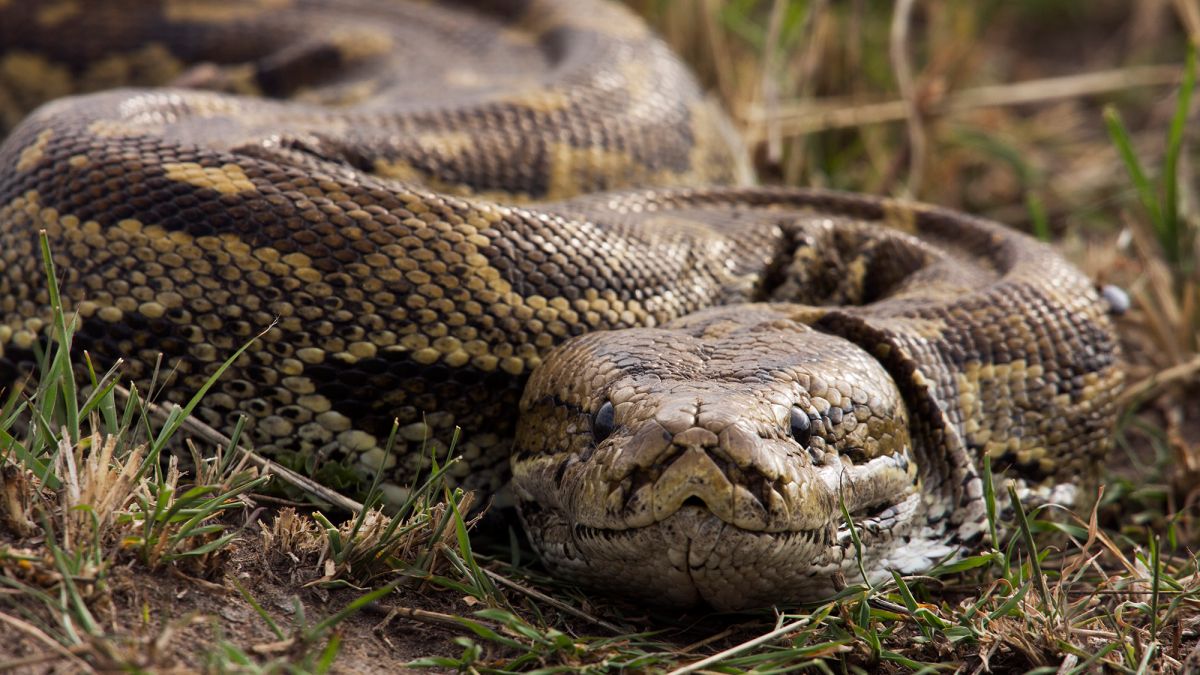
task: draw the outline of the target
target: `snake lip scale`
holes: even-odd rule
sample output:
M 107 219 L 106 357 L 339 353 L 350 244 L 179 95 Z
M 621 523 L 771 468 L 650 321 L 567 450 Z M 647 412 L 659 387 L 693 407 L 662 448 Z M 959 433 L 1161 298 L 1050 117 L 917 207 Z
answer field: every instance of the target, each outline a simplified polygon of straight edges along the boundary
M 415 478 L 449 457 L 456 426 L 464 430 L 449 482 L 516 507 L 533 545 L 552 572 L 601 591 L 732 609 L 816 599 L 863 572 L 871 582 L 927 568 L 977 546 L 987 535 L 983 457 L 1027 504 L 1086 504 L 1111 438 L 1122 375 L 1111 314 L 1128 300 L 1094 285 L 1052 249 L 998 223 L 929 205 L 828 190 L 750 187 L 747 155 L 728 119 L 668 48 L 629 9 L 604 0 L 488 0 L 432 3 L 373 0 L 112 0 L 0 0 L 0 121 L 11 128 L 0 147 L 0 385 L 33 371 L 51 310 L 38 253 L 39 231 L 51 242 L 65 309 L 79 318 L 73 346 L 102 361 L 125 360 L 123 375 L 145 389 L 161 353 L 172 375 L 162 394 L 171 403 L 189 400 L 235 350 L 272 325 L 237 358 L 193 413 L 225 430 L 246 419 L 244 436 L 258 452 L 337 488 L 359 490 L 380 470 L 385 499 L 403 503 Z M 394 422 L 399 424 L 394 452 L 384 451 Z

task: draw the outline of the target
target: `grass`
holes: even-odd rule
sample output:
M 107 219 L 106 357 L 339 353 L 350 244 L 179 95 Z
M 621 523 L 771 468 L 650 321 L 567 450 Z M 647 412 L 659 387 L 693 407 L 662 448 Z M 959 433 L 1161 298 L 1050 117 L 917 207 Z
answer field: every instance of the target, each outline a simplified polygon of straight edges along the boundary
M 1005 529 L 996 524 L 1011 496 L 985 465 L 987 512 L 995 546 L 917 577 L 898 575 L 869 587 L 852 578 L 830 602 L 782 611 L 709 616 L 676 614 L 581 594 L 544 576 L 521 545 L 472 539 L 471 496 L 447 487 L 438 462 L 397 512 L 384 513 L 376 489 L 342 522 L 302 506 L 275 508 L 256 493 L 269 476 L 239 448 L 240 433 L 190 449 L 191 467 L 161 454 L 191 428 L 190 405 L 156 413 L 137 390 L 122 397 L 117 367 L 104 371 L 70 360 L 71 317 L 61 311 L 51 260 L 44 248 L 54 342 L 42 357 L 37 387 L 11 395 L 0 410 L 0 631 L 26 646 L 21 656 L 0 656 L 0 669 L 151 670 L 184 664 L 215 672 L 321 672 L 383 663 L 476 672 L 988 672 L 1182 672 L 1200 667 L 1200 565 L 1194 503 L 1200 479 L 1197 374 L 1200 370 L 1200 285 L 1188 121 L 1194 98 L 1195 58 L 1165 3 L 1064 0 L 913 3 L 912 15 L 893 17 L 892 3 L 632 0 L 730 108 L 767 180 L 910 196 L 990 215 L 1053 241 L 1101 281 L 1124 285 L 1134 303 L 1121 325 L 1131 377 L 1105 488 L 1090 513 L 1015 509 Z M 131 594 L 130 586 L 160 581 L 217 599 L 184 614 L 167 611 L 177 597 Z M 895 54 L 910 60 L 911 86 L 897 87 Z

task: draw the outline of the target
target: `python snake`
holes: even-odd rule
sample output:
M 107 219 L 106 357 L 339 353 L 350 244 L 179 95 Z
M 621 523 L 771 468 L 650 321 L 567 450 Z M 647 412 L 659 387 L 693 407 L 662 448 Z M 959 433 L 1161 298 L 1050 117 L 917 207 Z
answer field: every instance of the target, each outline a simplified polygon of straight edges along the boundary
M 666 47 L 625 8 L 597 0 L 483 0 L 473 3 L 407 3 L 376 0 L 111 0 L 0 0 L 0 119 L 15 127 L 0 147 L 0 342 L 5 382 L 30 369 L 51 313 L 36 237 L 45 229 L 60 273 L 64 301 L 79 323 L 74 346 L 105 363 L 124 358 L 123 375 L 146 387 L 161 352 L 167 401 L 186 401 L 237 348 L 276 322 L 236 360 L 195 412 L 203 421 L 226 430 L 247 414 L 246 435 L 263 454 L 347 490 L 382 467 L 388 499 L 403 500 L 412 477 L 448 455 L 452 428 L 465 430 L 451 480 L 467 489 L 514 498 L 533 544 L 553 572 L 592 586 L 679 603 L 734 608 L 807 599 L 829 592 L 839 575 L 858 575 L 848 513 L 870 578 L 920 570 L 981 540 L 985 527 L 981 463 L 984 456 L 1032 502 L 1078 500 L 1109 444 L 1121 375 L 1109 307 L 1083 275 L 1043 244 L 994 223 L 949 210 L 856 194 L 746 187 L 746 159 L 730 124 Z M 401 425 L 395 453 L 383 452 L 393 419 Z

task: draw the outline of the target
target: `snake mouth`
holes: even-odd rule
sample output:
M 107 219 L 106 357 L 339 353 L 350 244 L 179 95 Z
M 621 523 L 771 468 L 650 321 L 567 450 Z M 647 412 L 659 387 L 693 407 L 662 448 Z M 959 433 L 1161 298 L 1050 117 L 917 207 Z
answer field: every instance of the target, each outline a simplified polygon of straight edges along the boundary
M 644 527 L 618 529 L 554 523 L 554 513 L 523 513 L 541 556 L 556 573 L 586 586 L 665 606 L 690 607 L 700 605 L 726 610 L 819 601 L 837 592 L 839 575 L 850 579 L 857 571 L 857 559 L 849 522 L 831 522 L 823 527 L 781 532 L 747 530 L 721 520 L 700 503 L 688 502 L 665 519 Z M 877 582 L 888 573 L 881 566 L 898 566 L 902 557 L 894 554 L 909 542 L 897 524 L 910 522 L 920 499 L 916 494 L 884 509 L 871 509 L 849 514 L 864 551 L 869 551 L 872 559 L 865 568 L 880 570 L 870 579 Z M 542 538 L 549 533 L 554 542 Z M 553 535 L 567 535 L 565 540 Z
M 644 527 L 626 528 L 595 527 L 577 523 L 571 529 L 573 542 L 579 548 L 606 542 L 616 545 L 675 517 L 681 512 L 707 515 L 722 523 L 723 529 L 738 533 L 771 535 L 782 546 L 792 546 L 800 543 L 830 547 L 844 547 L 856 533 L 877 534 L 881 532 L 892 532 L 895 524 L 905 519 L 911 505 L 906 499 L 897 504 L 871 505 L 848 512 L 849 520 L 835 521 L 824 527 L 770 532 L 759 529 L 745 528 L 724 521 L 714 514 L 704 501 L 696 497 L 691 497 L 665 519 Z
M 705 518 L 712 518 L 714 524 L 719 524 L 718 538 L 727 531 L 736 535 L 749 534 L 768 534 L 774 538 L 778 545 L 786 547 L 793 547 L 797 545 L 827 547 L 833 547 L 837 538 L 837 532 L 844 528 L 849 533 L 849 526 L 819 528 L 767 533 L 760 530 L 751 530 L 738 527 L 722 521 L 711 513 L 702 501 L 689 501 L 682 508 L 671 514 L 667 519 L 642 528 L 628 528 L 618 529 L 600 528 L 577 524 L 572 529 L 572 536 L 575 546 L 581 550 L 599 545 L 621 546 L 625 543 L 644 536 L 648 529 L 652 531 L 668 521 L 678 518 L 682 520 Z

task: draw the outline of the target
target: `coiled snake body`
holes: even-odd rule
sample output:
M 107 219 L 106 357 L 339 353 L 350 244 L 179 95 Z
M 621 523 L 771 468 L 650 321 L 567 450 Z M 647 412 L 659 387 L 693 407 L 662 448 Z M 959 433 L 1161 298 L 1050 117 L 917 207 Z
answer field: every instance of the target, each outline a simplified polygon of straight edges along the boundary
M 552 570 L 590 585 L 727 608 L 804 599 L 827 591 L 834 576 L 857 567 L 842 509 L 855 521 L 869 576 L 923 569 L 982 536 L 981 460 L 985 454 L 1033 500 L 1073 500 L 1108 444 L 1119 373 L 1107 307 L 1084 277 L 1048 248 L 1001 226 L 951 211 L 859 195 L 744 187 L 743 157 L 728 124 L 671 54 L 625 9 L 597 1 L 497 0 L 463 4 L 316 0 L 0 2 L 0 113 L 11 123 L 41 100 L 118 85 L 171 85 L 70 96 L 38 107 L 0 145 L 0 347 L 8 380 L 29 367 L 50 315 L 36 233 L 48 232 L 68 309 L 79 314 L 76 346 L 104 359 L 126 358 L 125 375 L 145 384 L 161 351 L 174 374 L 163 395 L 187 399 L 237 347 L 277 322 L 233 364 L 196 413 L 222 429 L 244 414 L 257 450 L 342 488 L 383 467 L 389 499 L 403 499 L 407 482 L 447 448 L 454 425 L 466 431 L 452 477 L 468 488 L 491 494 L 509 482 L 532 541 Z M 394 418 L 401 425 L 398 450 L 387 457 L 382 448 Z

